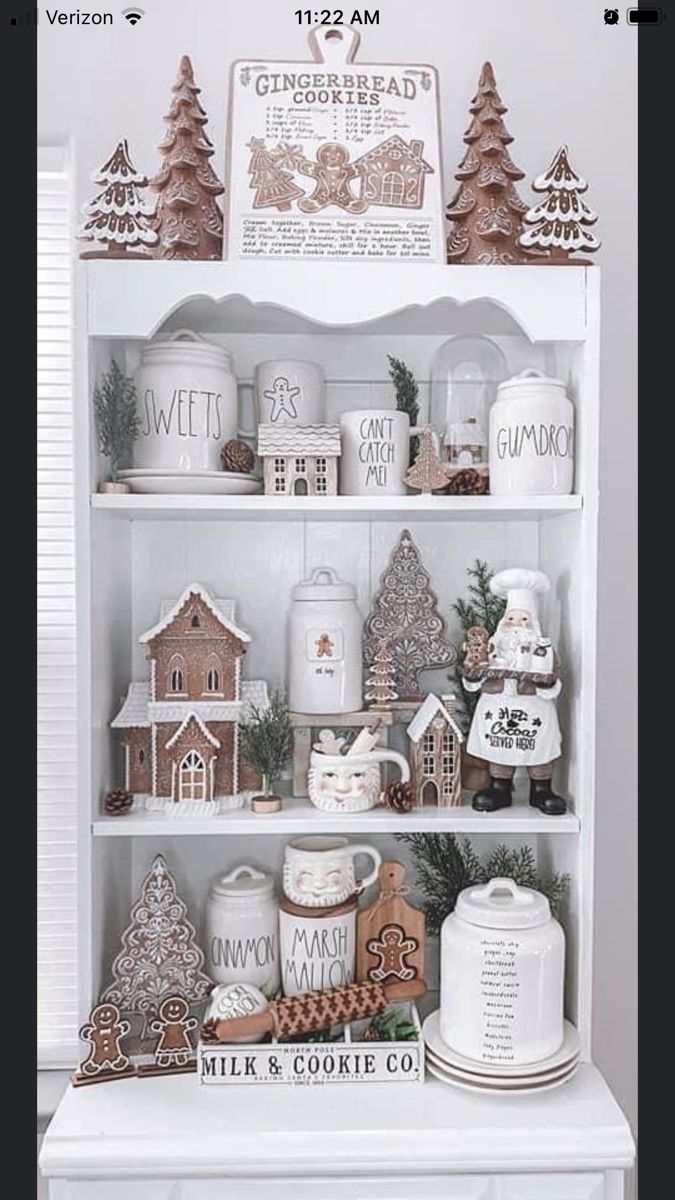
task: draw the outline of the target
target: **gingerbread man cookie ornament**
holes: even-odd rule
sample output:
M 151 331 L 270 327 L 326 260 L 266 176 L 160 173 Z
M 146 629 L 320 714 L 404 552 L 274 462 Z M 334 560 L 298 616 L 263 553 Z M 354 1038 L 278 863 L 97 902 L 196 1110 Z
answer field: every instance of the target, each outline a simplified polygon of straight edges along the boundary
M 356 178 L 359 173 L 354 165 L 349 162 L 349 152 L 346 147 L 337 143 L 326 143 L 317 149 L 317 162 L 313 163 L 305 159 L 299 165 L 300 172 L 316 179 L 315 189 L 311 197 L 298 201 L 298 208 L 305 213 L 314 213 L 332 205 L 336 206 L 350 213 L 363 213 L 368 207 L 366 202 L 353 195 L 350 189 L 350 181 Z
M 131 1061 L 120 1049 L 120 1039 L 130 1031 L 129 1021 L 120 1020 L 120 1010 L 112 1003 L 102 1003 L 95 1006 L 91 1013 L 90 1021 L 80 1029 L 80 1038 L 90 1043 L 90 1052 L 71 1079 L 74 1086 L 119 1078 L 136 1073 Z
M 154 1063 L 139 1067 L 139 1075 L 181 1072 L 197 1069 L 189 1033 L 197 1027 L 197 1020 L 189 1015 L 189 1007 L 187 1001 L 181 995 L 171 995 L 164 1000 L 160 1006 L 157 1018 L 151 1021 L 150 1026 L 151 1031 L 160 1035 L 154 1051 Z
M 406 938 L 404 929 L 399 925 L 386 925 L 381 931 L 378 938 L 371 938 L 366 944 L 367 951 L 378 959 L 377 965 L 370 969 L 369 977 L 372 981 L 381 983 L 387 980 L 397 979 L 403 981 L 410 981 L 416 977 L 418 971 L 406 962 L 406 956 L 418 949 L 418 941 L 414 938 Z

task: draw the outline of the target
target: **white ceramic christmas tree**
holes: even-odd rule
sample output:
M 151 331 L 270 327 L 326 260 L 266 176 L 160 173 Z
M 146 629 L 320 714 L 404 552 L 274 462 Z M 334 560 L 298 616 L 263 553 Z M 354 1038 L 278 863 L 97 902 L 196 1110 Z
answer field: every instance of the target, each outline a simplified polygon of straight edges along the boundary
M 83 220 L 78 230 L 78 236 L 81 240 L 95 243 L 96 248 L 80 253 L 82 258 L 102 258 L 147 259 L 151 256 L 147 248 L 157 245 L 158 236 L 152 225 L 153 206 L 146 201 L 141 192 L 148 184 L 147 178 L 136 171 L 131 160 L 127 140 L 122 138 L 111 156 L 91 178 L 94 183 L 102 185 L 102 190 L 83 207 Z
M 596 251 L 602 243 L 587 229 L 597 221 L 597 216 L 581 197 L 588 185 L 584 179 L 577 175 L 570 165 L 567 146 L 563 145 L 559 149 L 546 172 L 535 179 L 532 185 L 534 192 L 546 194 L 546 198 L 531 208 L 522 219 L 527 227 L 518 240 L 523 248 L 539 250 L 546 253 L 545 262 L 552 265 L 590 265 L 583 260 L 569 257 L 579 251 L 588 253 Z
M 394 685 L 395 670 L 394 666 L 393 655 L 384 642 L 375 655 L 371 669 L 371 674 L 366 681 L 365 699 L 369 704 L 370 708 L 383 710 L 390 708 L 390 702 L 398 700 L 398 693 Z

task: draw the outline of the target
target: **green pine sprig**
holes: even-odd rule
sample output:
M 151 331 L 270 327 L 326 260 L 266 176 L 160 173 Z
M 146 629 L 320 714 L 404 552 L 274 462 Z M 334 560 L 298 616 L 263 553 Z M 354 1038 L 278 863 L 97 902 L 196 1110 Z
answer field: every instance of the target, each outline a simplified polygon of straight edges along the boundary
M 513 848 L 500 844 L 481 859 L 467 837 L 460 841 L 452 834 L 414 833 L 403 833 L 394 835 L 411 850 L 417 882 L 424 897 L 423 904 L 429 934 L 437 934 L 446 916 L 454 910 L 458 895 L 464 888 L 485 883 L 496 877 L 513 879 L 521 886 L 531 887 L 547 896 L 554 916 L 559 916 L 564 905 L 569 884 L 569 875 L 560 873 L 551 874 L 539 871 L 532 848 L 528 844 Z
M 402 360 L 392 355 L 388 355 L 390 377 L 395 389 L 397 410 L 408 414 L 411 427 L 417 425 L 419 413 L 419 387 L 411 371 Z M 414 463 L 418 450 L 419 438 L 413 437 L 410 444 L 410 463 Z
M 473 566 L 466 569 L 469 580 L 466 599 L 460 598 L 451 606 L 458 617 L 464 634 L 474 625 L 483 625 L 491 636 L 494 634 L 505 610 L 505 601 L 491 592 L 490 583 L 495 571 L 484 561 L 476 558 Z M 461 668 L 463 655 L 459 649 L 457 667 L 447 676 L 455 685 L 458 695 L 457 716 L 467 733 L 480 693 L 464 690 Z
M 285 696 L 282 691 L 276 691 L 271 694 L 269 705 L 261 710 L 255 704 L 250 706 L 250 717 L 239 724 L 241 753 L 248 763 L 262 778 L 263 792 L 268 795 L 290 757 L 293 729 Z
M 94 389 L 93 400 L 100 449 L 103 455 L 109 458 L 111 479 L 116 482 L 119 469 L 130 463 L 132 446 L 140 431 L 140 420 L 136 406 L 137 394 L 133 380 L 125 375 L 113 358 L 109 370 L 103 374 Z

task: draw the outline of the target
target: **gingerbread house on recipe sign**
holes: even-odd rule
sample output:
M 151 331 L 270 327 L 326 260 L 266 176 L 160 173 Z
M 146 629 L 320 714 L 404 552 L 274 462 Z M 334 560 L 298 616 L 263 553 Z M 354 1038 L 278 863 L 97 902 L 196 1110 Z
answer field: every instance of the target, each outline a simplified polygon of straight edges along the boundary
M 433 173 L 433 169 L 422 157 L 424 143 L 417 139 L 408 143 L 398 135 L 394 135 L 356 160 L 354 164 L 361 178 L 360 199 L 374 205 L 411 209 L 422 208 L 426 173 Z
M 239 756 L 238 721 L 249 714 L 251 703 L 263 709 L 268 702 L 266 682 L 241 680 L 241 663 L 251 636 L 235 623 L 233 601 L 214 600 L 203 586 L 191 584 L 174 604 L 165 606 L 158 623 L 140 637 L 151 665 L 150 682 L 132 682 L 122 707 L 112 722 L 112 728 L 121 730 L 125 757 L 125 787 L 137 797 L 169 802 L 209 802 L 260 786 L 258 778 Z
M 416 805 L 421 806 L 426 803 L 435 803 L 441 807 L 455 806 L 461 803 L 461 759 L 460 754 L 463 735 L 453 716 L 456 704 L 454 697 L 446 696 L 441 699 L 429 693 L 406 730 L 411 743 L 412 780 Z

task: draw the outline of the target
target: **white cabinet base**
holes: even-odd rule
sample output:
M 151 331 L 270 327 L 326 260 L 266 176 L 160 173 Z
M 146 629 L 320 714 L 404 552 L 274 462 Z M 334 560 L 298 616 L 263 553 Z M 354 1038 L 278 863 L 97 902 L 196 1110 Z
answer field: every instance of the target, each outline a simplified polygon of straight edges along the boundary
M 623 1171 L 633 1165 L 634 1148 L 627 1122 L 595 1066 L 584 1063 L 569 1084 L 542 1096 L 487 1097 L 465 1093 L 434 1081 L 406 1091 L 386 1084 L 335 1087 L 203 1088 L 193 1076 L 125 1080 L 78 1089 L 69 1088 L 44 1138 L 40 1167 L 50 1183 L 50 1200 L 271 1200 L 366 1200 L 623 1200 Z

